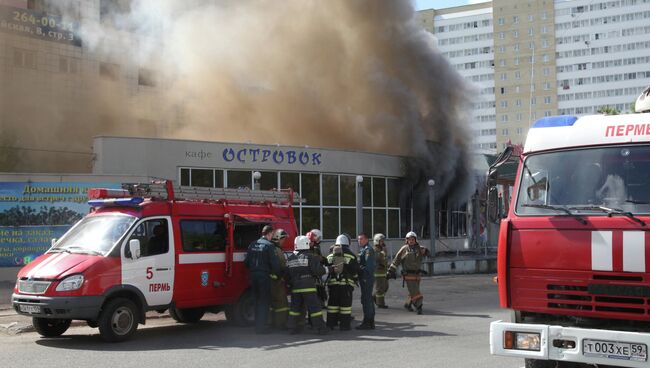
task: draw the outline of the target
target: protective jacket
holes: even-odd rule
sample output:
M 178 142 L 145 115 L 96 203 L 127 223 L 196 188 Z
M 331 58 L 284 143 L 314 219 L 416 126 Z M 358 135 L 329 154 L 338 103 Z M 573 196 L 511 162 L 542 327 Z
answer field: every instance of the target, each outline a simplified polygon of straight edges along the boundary
M 262 237 L 249 245 L 247 253 L 244 262 L 251 272 L 259 272 L 271 274 L 277 274 L 281 272 L 279 261 L 274 252 L 275 246 L 268 240 Z
M 354 287 L 357 282 L 359 270 L 359 266 L 357 258 L 351 250 L 347 246 L 343 246 L 343 254 L 339 256 L 333 253 L 330 253 L 327 258 L 327 264 L 333 266 L 343 264 L 342 272 L 330 275 L 329 278 L 328 285 L 348 285 Z
M 412 247 L 407 244 L 403 245 L 396 255 L 394 260 L 390 267 L 394 272 L 400 264 L 403 270 L 407 273 L 417 273 L 420 269 L 422 264 L 423 258 L 429 254 L 429 250 L 420 246 L 419 244 L 416 244 Z
M 301 250 L 290 255 L 287 262 L 287 268 L 288 278 L 293 292 L 302 291 L 309 289 L 313 289 L 313 292 L 316 292 L 316 279 L 327 273 L 328 269 L 321 264 L 318 258 L 310 254 L 308 250 Z

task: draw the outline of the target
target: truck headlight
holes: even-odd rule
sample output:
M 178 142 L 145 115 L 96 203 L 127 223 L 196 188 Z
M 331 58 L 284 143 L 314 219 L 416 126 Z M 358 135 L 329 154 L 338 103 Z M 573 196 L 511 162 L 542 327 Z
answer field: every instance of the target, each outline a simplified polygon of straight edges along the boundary
M 505 331 L 504 342 L 504 348 L 507 349 L 523 350 L 534 351 L 541 351 L 541 338 L 539 333 L 520 332 L 510 331 Z
M 73 275 L 66 278 L 61 281 L 56 287 L 56 291 L 71 291 L 79 289 L 84 281 L 84 277 L 80 274 L 76 274 L 78 275 Z

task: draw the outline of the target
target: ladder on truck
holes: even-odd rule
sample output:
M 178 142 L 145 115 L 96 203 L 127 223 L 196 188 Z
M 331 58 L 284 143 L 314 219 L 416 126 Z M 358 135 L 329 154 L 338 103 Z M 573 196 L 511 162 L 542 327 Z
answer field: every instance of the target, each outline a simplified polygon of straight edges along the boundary
M 274 203 L 287 205 L 300 202 L 301 200 L 291 189 L 285 190 L 261 190 L 222 188 L 197 187 L 187 186 L 173 185 L 171 181 L 157 181 L 150 183 L 128 183 L 122 184 L 122 188 L 129 191 L 130 195 L 134 197 L 144 197 L 157 198 L 167 200 L 180 200 L 197 201 L 201 200 L 224 201 L 235 201 L 253 203 Z

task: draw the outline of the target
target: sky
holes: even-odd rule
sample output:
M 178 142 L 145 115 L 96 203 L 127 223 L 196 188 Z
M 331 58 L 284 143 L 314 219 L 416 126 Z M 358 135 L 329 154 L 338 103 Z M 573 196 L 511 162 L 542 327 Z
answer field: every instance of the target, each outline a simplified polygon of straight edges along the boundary
M 440 9 L 457 6 L 466 5 L 472 3 L 477 3 L 489 1 L 490 0 L 415 0 L 416 10 L 431 9 L 431 8 Z

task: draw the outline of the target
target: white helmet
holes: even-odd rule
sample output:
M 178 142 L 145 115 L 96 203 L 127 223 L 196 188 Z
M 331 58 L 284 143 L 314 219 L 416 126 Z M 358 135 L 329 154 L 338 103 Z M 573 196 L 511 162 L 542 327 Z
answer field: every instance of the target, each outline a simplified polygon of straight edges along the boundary
M 650 112 L 650 86 L 643 91 L 637 99 L 635 103 L 635 112 L 640 113 L 646 112 Z
M 315 243 L 320 242 L 322 239 L 322 232 L 318 229 L 312 229 L 312 230 L 308 232 L 305 234 L 310 240 L 311 241 Z
M 373 240 L 374 245 L 379 245 L 381 240 L 385 240 L 385 235 L 380 233 L 378 233 L 374 235 Z
M 300 235 L 302 236 L 297 236 L 294 240 L 294 249 L 297 250 L 307 250 L 311 247 L 309 247 L 310 242 L 308 238 L 305 236 Z
M 349 239 L 347 236 L 343 235 L 340 235 L 336 238 L 335 245 L 338 245 L 349 246 Z
M 411 237 L 415 238 L 417 241 L 417 234 L 415 232 L 411 231 L 407 233 L 405 238 L 407 239 Z

